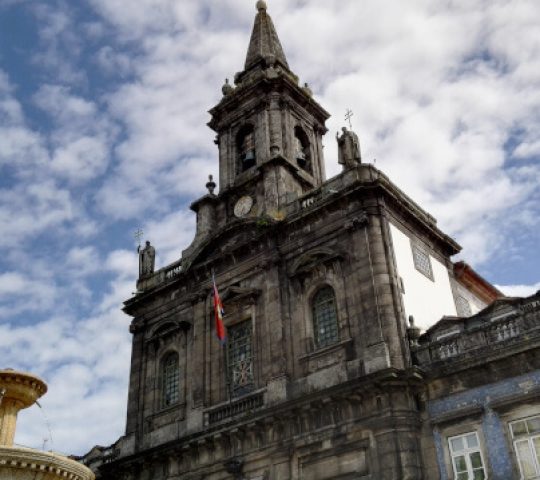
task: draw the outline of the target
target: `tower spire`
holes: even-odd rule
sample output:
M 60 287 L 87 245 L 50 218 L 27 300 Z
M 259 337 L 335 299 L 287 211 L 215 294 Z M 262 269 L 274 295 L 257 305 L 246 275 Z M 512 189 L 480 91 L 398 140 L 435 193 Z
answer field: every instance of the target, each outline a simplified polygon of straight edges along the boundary
M 256 16 L 245 63 L 245 71 L 258 64 L 262 60 L 274 60 L 280 63 L 289 70 L 288 63 L 278 36 L 272 20 L 270 16 L 267 12 L 267 3 L 263 0 L 259 0 L 256 5 L 258 12 Z

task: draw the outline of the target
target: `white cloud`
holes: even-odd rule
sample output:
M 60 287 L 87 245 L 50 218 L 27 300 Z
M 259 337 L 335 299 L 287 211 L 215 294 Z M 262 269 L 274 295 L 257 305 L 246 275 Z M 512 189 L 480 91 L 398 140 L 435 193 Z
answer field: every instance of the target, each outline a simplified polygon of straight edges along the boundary
M 75 183 L 83 183 L 104 173 L 107 167 L 108 156 L 109 152 L 105 141 L 99 138 L 85 137 L 81 137 L 71 142 L 57 148 L 53 155 L 51 167 L 59 176 L 69 178 Z
M 48 380 L 52 389 L 42 403 L 52 425 L 56 448 L 81 453 L 96 443 L 111 444 L 123 431 L 130 343 L 127 328 L 130 320 L 120 312 L 121 304 L 134 291 L 138 256 L 118 231 L 137 221 L 157 250 L 157 268 L 176 260 L 193 237 L 195 215 L 186 204 L 204 194 L 207 174 L 218 174 L 218 149 L 213 143 L 214 133 L 206 127 L 208 109 L 219 101 L 221 84 L 243 66 L 255 8 L 243 0 L 139 0 L 89 0 L 99 18 L 81 23 L 73 4 L 62 2 L 34 7 L 39 22 L 40 50 L 33 59 L 37 78 L 46 80 L 36 91 L 31 104 L 0 70 L 0 169 L 15 177 L 16 184 L 0 189 L 0 224 L 5 225 L 0 244 L 10 249 L 11 258 L 0 279 L 0 315 L 9 320 L 11 315 L 39 307 L 41 316 L 31 324 L 16 321 L 0 325 L 0 350 L 7 365 L 36 371 Z M 333 115 L 328 124 L 325 153 L 329 175 L 340 172 L 334 135 L 344 123 L 343 114 L 348 107 L 354 109 L 353 125 L 360 136 L 365 161 L 372 161 L 414 199 L 439 219 L 439 225 L 465 246 L 464 257 L 477 267 L 504 253 L 523 257 L 517 237 L 538 238 L 540 90 L 540 37 L 537 33 L 538 4 L 535 0 L 443 2 L 372 0 L 343 2 L 272 0 L 269 8 L 293 70 L 312 85 L 317 100 Z M 18 441 L 39 446 L 47 432 L 37 409 L 22 415 Z M 31 108 L 37 107 L 51 124 L 36 129 L 29 120 Z M 529 294 L 540 285 L 499 287 L 509 294 Z M 93 313 L 80 314 L 80 303 Z M 47 244 L 31 242 L 45 235 Z M 90 283 L 101 274 L 98 288 Z M 92 63 L 83 65 L 84 53 Z M 511 158 L 504 149 L 513 148 Z M 97 245 L 88 246 L 90 236 Z
M 132 73 L 132 62 L 130 56 L 124 53 L 117 51 L 109 45 L 108 45 L 101 48 L 96 55 L 96 62 L 103 71 L 111 75 L 115 75 L 125 76 Z
M 15 89 L 4 71 L 0 70 L 0 139 L 0 169 L 9 170 L 13 172 L 23 174 L 37 167 L 42 168 L 48 161 L 48 154 L 43 137 L 38 133 L 27 127 L 22 106 L 15 96 Z
M 181 251 L 189 246 L 194 237 L 195 229 L 195 217 L 194 213 L 186 209 L 178 212 L 174 212 L 161 219 L 155 221 L 151 221 L 142 228 L 146 233 L 145 237 L 151 240 L 152 244 L 156 247 L 156 252 L 158 265 L 158 269 L 181 258 Z
M 100 269 L 100 259 L 97 250 L 94 246 L 88 246 L 82 247 L 78 246 L 74 246 L 67 252 L 66 259 L 66 267 L 70 269 L 75 276 L 85 276 L 94 273 Z
M 73 220 L 74 214 L 70 192 L 64 189 L 58 188 L 51 180 L 40 183 L 21 184 L 9 190 L 0 190 L 0 224 L 10 226 L 5 229 L 0 237 L 0 245 L 15 246 L 22 241 L 29 240 L 41 233 L 60 227 Z
M 502 291 L 506 295 L 512 297 L 526 297 L 534 294 L 540 290 L 540 282 L 532 285 L 515 285 L 497 286 L 498 289 Z
M 520 159 L 540 156 L 540 140 L 536 140 L 538 141 L 523 142 L 514 150 L 513 155 L 516 158 L 520 158 Z
M 57 286 L 50 278 L 32 278 L 17 272 L 12 271 L 0 274 L 0 318 L 4 321 L 9 321 L 14 317 L 23 313 L 35 313 L 50 309 L 54 305 L 59 293 Z
M 81 52 L 82 42 L 74 23 L 71 7 L 68 3 L 60 2 L 50 5 L 40 2 L 31 3 L 31 9 L 37 21 L 37 29 L 41 44 L 39 49 L 36 49 L 32 57 L 32 62 L 43 71 L 39 72 L 46 78 L 52 76 L 67 84 L 76 84 L 81 85 L 87 83 L 87 76 L 81 69 L 77 67 L 74 60 L 78 58 Z

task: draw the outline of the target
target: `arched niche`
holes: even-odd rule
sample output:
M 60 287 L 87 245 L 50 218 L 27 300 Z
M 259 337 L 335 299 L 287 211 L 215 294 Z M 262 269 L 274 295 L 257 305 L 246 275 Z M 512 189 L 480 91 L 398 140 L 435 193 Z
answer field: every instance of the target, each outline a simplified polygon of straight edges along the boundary
M 255 134 L 254 126 L 250 124 L 246 124 L 240 128 L 236 136 L 237 164 L 237 173 L 241 173 L 256 165 Z
M 299 167 L 310 174 L 314 173 L 313 172 L 312 165 L 311 147 L 310 142 L 308 136 L 302 127 L 296 126 L 294 130 L 294 153 L 295 159 Z

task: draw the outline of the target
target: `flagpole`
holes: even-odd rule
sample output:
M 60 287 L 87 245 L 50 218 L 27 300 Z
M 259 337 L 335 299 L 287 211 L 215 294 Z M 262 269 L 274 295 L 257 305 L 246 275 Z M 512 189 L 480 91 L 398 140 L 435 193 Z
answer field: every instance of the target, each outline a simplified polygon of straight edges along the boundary
M 228 346 L 226 342 L 222 342 L 221 345 L 224 350 L 223 354 L 225 366 L 225 375 L 227 392 L 228 394 L 229 404 L 232 404 L 232 384 L 230 372 L 230 366 L 229 351 Z M 211 271 L 214 295 L 216 294 L 217 286 L 216 286 L 214 269 L 212 267 Z
M 229 363 L 229 351 L 228 346 L 227 344 L 223 344 L 225 360 L 227 389 L 229 400 L 229 405 L 233 404 L 232 403 L 232 388 L 231 375 L 231 371 Z

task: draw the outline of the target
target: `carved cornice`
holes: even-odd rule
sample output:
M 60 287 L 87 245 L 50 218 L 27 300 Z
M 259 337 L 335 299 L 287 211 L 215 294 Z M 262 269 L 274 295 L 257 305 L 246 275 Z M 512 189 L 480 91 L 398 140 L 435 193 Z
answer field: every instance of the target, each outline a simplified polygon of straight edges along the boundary
M 204 468 L 213 468 L 235 457 L 242 458 L 254 451 L 279 445 L 293 437 L 301 444 L 303 439 L 313 438 L 314 432 L 340 425 L 356 425 L 360 422 L 372 428 L 384 428 L 384 417 L 393 423 L 397 420 L 393 417 L 388 417 L 387 407 L 390 403 L 390 397 L 396 393 L 417 392 L 422 388 L 423 377 L 420 370 L 414 369 L 406 370 L 389 369 L 348 381 L 330 388 L 323 392 L 317 392 L 273 406 L 262 406 L 258 409 L 248 410 L 205 427 L 202 431 L 185 436 L 166 444 L 143 451 L 131 456 L 120 457 L 101 467 L 109 478 L 115 478 L 116 472 L 141 460 L 151 468 L 152 461 L 160 456 L 175 455 L 179 462 L 179 467 L 186 475 L 197 472 L 204 475 Z M 415 410 L 411 409 L 410 415 L 402 416 L 400 421 L 414 423 L 418 421 Z M 381 397 L 381 404 L 374 401 L 374 397 Z
M 52 480 L 59 479 L 82 480 L 94 480 L 95 476 L 87 467 L 75 461 L 59 455 L 47 452 L 42 452 L 24 448 L 12 448 L 0 447 L 0 478 L 20 478 L 21 480 L 39 478 L 43 477 Z

